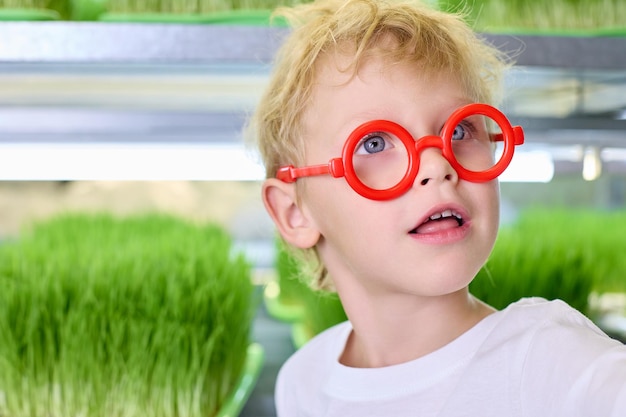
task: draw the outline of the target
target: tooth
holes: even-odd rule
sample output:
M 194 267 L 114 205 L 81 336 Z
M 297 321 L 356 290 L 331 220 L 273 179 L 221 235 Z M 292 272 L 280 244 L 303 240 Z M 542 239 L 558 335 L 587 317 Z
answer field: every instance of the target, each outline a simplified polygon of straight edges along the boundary
M 446 210 L 442 212 L 442 216 L 445 217 L 450 217 L 452 215 L 452 211 L 450 210 Z
M 440 213 L 436 213 L 438 214 L 434 214 L 430 216 L 431 221 L 432 220 L 435 220 L 441 218 L 442 216 L 442 214 Z

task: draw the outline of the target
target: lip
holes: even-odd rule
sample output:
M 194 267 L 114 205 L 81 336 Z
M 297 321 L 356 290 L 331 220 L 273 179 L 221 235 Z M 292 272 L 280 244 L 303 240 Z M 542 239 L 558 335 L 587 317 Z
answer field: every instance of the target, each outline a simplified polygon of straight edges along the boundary
M 467 211 L 460 205 L 453 203 L 445 203 L 432 207 L 408 232 L 409 236 L 414 239 L 425 243 L 436 244 L 447 244 L 456 242 L 465 238 L 469 231 L 471 223 L 470 217 Z M 462 224 L 457 227 L 429 233 L 414 233 L 412 232 L 426 222 L 431 216 L 447 210 L 449 210 L 460 215 L 462 219 Z

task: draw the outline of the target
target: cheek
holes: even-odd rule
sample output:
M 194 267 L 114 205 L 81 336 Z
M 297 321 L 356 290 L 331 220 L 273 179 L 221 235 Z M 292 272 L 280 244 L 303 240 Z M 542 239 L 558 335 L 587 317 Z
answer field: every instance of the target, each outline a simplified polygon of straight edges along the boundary
M 494 210 L 495 210 L 498 221 L 499 223 L 500 209 L 500 189 L 498 180 L 491 181 L 492 185 L 493 202 Z
M 378 207 L 368 200 L 358 195 L 343 179 L 321 178 L 307 182 L 306 190 L 302 196 L 308 207 L 317 228 L 324 238 L 324 241 L 340 250 L 346 249 L 345 245 L 354 246 L 356 240 L 364 239 L 368 233 L 375 233 L 376 229 L 384 228 L 384 219 L 389 217 L 379 213 Z
M 487 221 L 489 224 L 489 231 L 494 241 L 496 237 L 500 221 L 500 197 L 499 184 L 496 179 L 486 184 L 485 193 L 483 197 L 484 199 L 484 210 L 486 210 L 487 217 Z
M 471 200 L 472 211 L 475 221 L 479 221 L 480 227 L 478 228 L 482 230 L 486 237 L 493 237 L 494 240 L 499 227 L 500 217 L 500 201 L 499 184 L 496 180 L 485 183 L 466 183 L 462 195 L 469 203 Z
M 343 179 L 326 179 L 325 183 L 320 187 L 311 187 L 308 194 L 310 202 L 316 221 L 326 234 L 332 233 L 332 229 L 339 227 L 346 228 L 354 225 L 360 215 L 368 211 L 359 204 L 361 198 L 347 185 Z

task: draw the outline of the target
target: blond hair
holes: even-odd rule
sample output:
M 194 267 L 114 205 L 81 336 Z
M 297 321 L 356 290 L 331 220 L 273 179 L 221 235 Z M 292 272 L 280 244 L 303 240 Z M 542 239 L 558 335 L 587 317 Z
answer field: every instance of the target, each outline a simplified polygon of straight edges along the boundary
M 482 41 L 458 14 L 444 13 L 418 1 L 370 0 L 322 0 L 277 10 L 275 14 L 287 18 L 292 30 L 277 54 L 269 84 L 257 107 L 249 126 L 249 134 L 255 141 L 263 160 L 268 178 L 274 177 L 279 166 L 291 164 L 299 167 L 305 162 L 302 117 L 307 107 L 319 68 L 316 64 L 320 58 L 330 53 L 348 51 L 352 56 L 352 62 L 348 69 L 356 74 L 362 62 L 372 56 L 378 56 L 390 63 L 413 62 L 428 74 L 443 72 L 457 79 L 468 96 L 477 102 L 495 104 L 499 96 L 502 70 L 508 65 L 504 56 L 495 48 Z M 324 268 L 313 248 L 312 252 L 304 253 L 311 270 L 313 285 L 322 288 L 332 287 Z M 393 47 L 381 48 L 384 41 L 392 37 Z

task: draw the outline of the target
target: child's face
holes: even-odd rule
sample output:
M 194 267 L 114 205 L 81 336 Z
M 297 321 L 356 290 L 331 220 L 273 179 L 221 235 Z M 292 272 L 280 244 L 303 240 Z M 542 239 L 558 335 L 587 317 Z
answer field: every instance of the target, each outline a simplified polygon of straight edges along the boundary
M 408 293 L 427 296 L 448 294 L 465 288 L 487 259 L 495 240 L 499 219 L 499 195 L 497 182 L 474 183 L 461 180 L 438 149 L 429 148 L 422 153 L 418 176 L 411 189 L 399 198 L 383 201 L 374 201 L 358 195 L 344 180 L 326 176 L 303 178 L 298 181 L 303 212 L 308 214 L 321 236 L 317 244 L 318 251 L 340 292 L 353 292 L 359 289 Z M 369 59 L 354 78 L 336 69 L 335 61 L 328 59 L 322 65 L 304 121 L 306 136 L 306 165 L 322 164 L 340 155 L 346 138 L 359 125 L 372 119 L 387 119 L 400 124 L 416 138 L 428 135 L 437 135 L 450 114 L 459 107 L 472 102 L 454 79 L 443 74 L 431 77 L 420 77 L 419 68 L 411 64 L 385 65 L 378 59 Z M 441 215 L 446 218 L 431 221 L 427 220 Z

